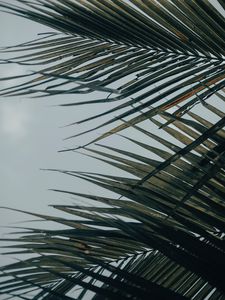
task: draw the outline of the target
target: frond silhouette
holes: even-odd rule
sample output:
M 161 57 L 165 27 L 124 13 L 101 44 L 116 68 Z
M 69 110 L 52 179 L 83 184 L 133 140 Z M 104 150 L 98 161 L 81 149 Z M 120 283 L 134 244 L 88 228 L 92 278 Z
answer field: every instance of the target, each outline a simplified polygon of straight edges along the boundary
M 21 75 L 21 84 L 0 90 L 0 94 L 5 97 L 20 95 L 35 97 L 76 94 L 89 94 L 90 99 L 76 102 L 63 102 L 62 106 L 86 105 L 91 113 L 91 104 L 99 104 L 99 113 L 75 123 L 79 124 L 90 122 L 89 129 L 74 133 L 73 138 L 100 128 L 109 127 L 100 137 L 91 139 L 81 146 L 83 154 L 94 158 L 124 172 L 124 176 L 95 173 L 56 169 L 50 171 L 59 172 L 91 183 L 114 193 L 111 198 L 102 195 L 84 194 L 79 192 L 55 189 L 57 193 L 76 196 L 78 203 L 74 205 L 52 205 L 63 214 L 61 218 L 32 212 L 20 211 L 35 217 L 65 225 L 63 230 L 22 228 L 16 237 L 4 239 L 9 242 L 17 242 L 12 246 L 11 254 L 34 254 L 30 258 L 2 267 L 1 272 L 0 292 L 6 298 L 10 296 L 22 299 L 36 299 L 196 299 L 225 299 L 225 282 L 224 278 L 225 256 L 224 234 L 225 222 L 225 125 L 224 100 L 225 72 L 224 68 L 225 20 L 222 11 L 224 3 L 219 1 L 221 12 L 209 0 L 182 1 L 90 0 L 86 1 L 72 0 L 40 0 L 26 1 L 18 0 L 18 6 L 1 1 L 0 6 L 2 10 L 21 16 L 48 26 L 55 31 L 44 37 L 12 47 L 1 48 L 1 53 L 13 53 L 11 57 L 0 62 L 37 66 L 38 70 L 30 74 Z M 104 144 L 102 139 L 118 133 L 130 146 L 129 150 L 123 148 L 123 142 L 115 147 Z M 134 149 L 145 150 L 144 156 Z M 75 147 L 64 151 L 75 151 Z M 111 107 L 105 110 L 107 102 Z M 63 213 L 71 214 L 69 219 Z

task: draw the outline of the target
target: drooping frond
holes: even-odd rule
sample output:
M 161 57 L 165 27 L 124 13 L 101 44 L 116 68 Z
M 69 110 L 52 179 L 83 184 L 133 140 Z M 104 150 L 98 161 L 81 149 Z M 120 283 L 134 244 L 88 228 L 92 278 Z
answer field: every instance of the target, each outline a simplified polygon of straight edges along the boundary
M 2 53 L 13 51 L 14 55 L 11 59 L 7 58 L 5 62 L 16 62 L 20 64 L 42 66 L 31 77 L 30 81 L 22 81 L 20 86 L 3 89 L 0 95 L 32 95 L 81 94 L 96 91 L 102 92 L 102 96 L 90 95 L 90 100 L 86 101 L 78 100 L 73 103 L 61 103 L 69 106 L 96 103 L 105 103 L 98 114 L 77 122 L 78 124 L 110 114 L 108 120 L 99 124 L 96 128 L 111 124 L 125 118 L 129 123 L 123 123 L 99 138 L 99 139 L 121 130 L 132 124 L 136 124 L 163 111 L 180 104 L 180 108 L 174 112 L 175 116 L 186 111 L 190 107 L 197 102 L 203 102 L 214 93 L 224 87 L 225 70 L 224 69 L 225 23 L 222 11 L 218 11 L 211 2 L 202 0 L 190 1 L 141 1 L 131 0 L 127 1 L 113 0 L 96 1 L 46 0 L 22 1 L 18 0 L 18 6 L 4 2 L 0 2 L 2 9 L 53 28 L 55 33 L 47 37 L 13 47 L 2 49 Z M 107 104 L 114 103 L 113 107 L 107 108 Z M 94 130 L 92 124 L 89 131 Z M 140 115 L 141 110 L 146 113 Z
M 58 192 L 74 196 L 84 201 L 84 205 L 53 205 L 56 209 L 70 214 L 70 218 L 54 217 L 33 213 L 28 214 L 64 225 L 68 228 L 56 230 L 24 228 L 19 239 L 5 239 L 9 242 L 20 242 L 19 246 L 11 246 L 13 254 L 36 254 L 31 258 L 2 268 L 3 277 L 10 276 L 0 283 L 2 293 L 19 294 L 23 298 L 25 292 L 37 292 L 36 299 L 74 299 L 86 299 L 85 295 L 90 295 L 90 291 L 94 293 L 94 299 L 114 299 L 119 296 L 123 299 L 149 299 L 151 294 L 157 299 L 225 299 L 225 285 L 223 273 L 225 259 L 224 236 L 225 220 L 224 216 L 225 174 L 224 166 L 225 156 L 225 116 L 224 112 L 209 104 L 202 114 L 191 111 L 186 116 L 175 118 L 167 112 L 150 120 L 158 127 L 173 120 L 173 124 L 157 130 L 166 132 L 167 138 L 136 125 L 132 129 L 143 134 L 144 140 L 125 137 L 132 144 L 144 149 L 150 155 L 142 156 L 136 152 L 104 145 L 86 148 L 84 154 L 92 156 L 126 172 L 132 176 L 116 176 L 94 173 L 60 170 L 56 171 L 86 180 L 121 196 L 109 198 L 80 193 L 76 191 L 55 190 Z M 207 112 L 213 115 L 212 122 L 203 117 Z M 167 137 L 171 136 L 177 140 L 172 141 Z M 158 155 L 153 160 L 152 155 Z M 89 204 L 85 203 L 86 198 Z
M 76 197 L 75 205 L 52 205 L 60 212 L 68 214 L 64 217 L 55 217 L 42 214 L 26 212 L 33 217 L 63 225 L 63 229 L 17 228 L 17 235 L 1 240 L 8 243 L 9 253 L 17 255 L 29 255 L 29 258 L 1 268 L 0 295 L 6 299 L 17 297 L 23 299 L 92 299 L 185 299 L 204 300 L 225 299 L 225 281 L 223 276 L 225 264 L 224 230 L 225 226 L 225 134 L 224 93 L 220 91 L 225 85 L 224 39 L 225 21 L 222 12 L 225 3 L 218 1 L 219 11 L 212 1 L 123 0 L 17 0 L 18 6 L 0 0 L 0 9 L 50 27 L 54 31 L 30 42 L 11 47 L 1 48 L 1 63 L 16 63 L 27 66 L 35 66 L 35 72 L 0 80 L 21 79 L 21 84 L 0 90 L 1 96 L 24 95 L 37 97 L 58 95 L 89 94 L 89 99 L 65 102 L 60 105 L 70 108 L 77 105 L 99 104 L 99 114 L 75 122 L 79 124 L 106 116 L 104 121 L 92 126 L 86 132 L 108 125 L 115 127 L 98 138 L 95 142 L 129 127 L 131 132 L 120 137 L 130 145 L 129 149 L 101 144 L 87 143 L 82 152 L 85 156 L 93 157 L 121 171 L 126 175 L 113 175 L 70 170 L 53 170 L 94 184 L 113 193 L 111 197 L 54 189 L 59 193 Z M 74 138 L 85 132 L 75 133 Z M 151 128 L 147 127 L 144 122 L 151 124 Z

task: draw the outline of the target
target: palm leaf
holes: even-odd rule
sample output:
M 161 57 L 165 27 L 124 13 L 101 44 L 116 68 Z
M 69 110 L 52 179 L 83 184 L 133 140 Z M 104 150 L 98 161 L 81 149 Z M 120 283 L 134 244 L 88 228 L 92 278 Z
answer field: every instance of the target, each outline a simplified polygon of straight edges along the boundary
M 106 105 L 98 115 L 90 117 L 77 123 L 88 121 L 107 115 L 117 114 L 95 128 L 100 128 L 125 118 L 134 124 L 138 123 L 180 103 L 181 107 L 175 114 L 182 112 L 199 100 L 203 101 L 224 86 L 224 18 L 210 2 L 201 0 L 188 2 L 176 1 L 100 1 L 62 1 L 37 0 L 33 1 L 18 1 L 18 6 L 1 2 L 2 9 L 48 26 L 56 30 L 55 34 L 14 47 L 4 48 L 2 52 L 29 52 L 6 60 L 14 63 L 47 66 L 30 75 L 34 78 L 17 86 L 2 90 L 1 95 L 48 95 L 82 93 L 90 93 L 97 90 L 103 92 L 101 100 L 95 97 L 87 101 L 78 101 L 74 103 L 62 103 L 63 106 L 80 105 L 90 103 L 109 103 L 116 102 L 113 108 L 108 109 Z M 107 136 L 128 127 L 130 123 L 126 123 L 108 132 Z M 134 117 L 142 109 L 146 110 L 144 115 Z
M 21 299 L 85 299 L 89 297 L 96 299 L 185 299 L 225 299 L 224 265 L 225 185 L 224 163 L 225 159 L 225 132 L 224 95 L 222 91 L 224 84 L 224 17 L 209 1 L 198 0 L 194 1 L 119 1 L 37 0 L 31 1 L 19 0 L 17 6 L 0 1 L 1 9 L 51 27 L 54 32 L 38 39 L 12 47 L 2 48 L 0 53 L 14 53 L 14 57 L 0 60 L 4 63 L 14 62 L 19 64 L 41 66 L 38 71 L 16 77 L 22 81 L 18 86 L 1 90 L 1 95 L 8 96 L 14 95 L 53 96 L 59 94 L 90 94 L 93 99 L 71 103 L 62 103 L 63 107 L 96 103 L 114 105 L 96 115 L 77 122 L 79 124 L 109 115 L 108 119 L 85 132 L 115 123 L 119 125 L 104 133 L 95 142 L 129 127 L 141 137 L 137 139 L 127 134 L 120 137 L 130 143 L 129 150 L 104 144 L 83 147 L 82 154 L 96 159 L 124 172 L 121 176 L 70 170 L 50 170 L 81 179 L 114 193 L 111 198 L 100 195 L 81 194 L 77 191 L 53 190 L 62 194 L 75 196 L 78 201 L 73 205 L 52 205 L 59 211 L 68 215 L 60 217 L 17 210 L 42 220 L 62 225 L 64 229 L 40 229 L 29 227 L 19 228 L 11 237 L 0 240 L 8 243 L 6 255 L 30 255 L 26 259 L 1 268 L 0 294 L 4 297 L 17 297 Z M 138 124 L 145 121 L 155 125 L 157 133 Z M 147 154 L 143 156 L 132 148 L 144 150 Z M 102 92 L 102 98 L 96 97 L 95 91 Z M 200 102 L 200 109 L 192 109 Z M 78 136 L 85 133 L 81 131 L 73 136 Z M 214 117 L 205 119 L 207 113 Z
M 158 129 L 173 135 L 183 146 L 178 145 L 135 125 L 133 130 L 141 131 L 146 137 L 144 142 L 127 137 L 131 144 L 135 144 L 149 152 L 150 158 L 152 152 L 158 155 L 159 159 L 152 159 L 132 152 L 104 145 L 84 149 L 86 155 L 92 156 L 129 173 L 134 177 L 117 176 L 64 170 L 54 170 L 65 174 L 81 178 L 125 197 L 124 199 L 110 198 L 60 190 L 56 191 L 88 200 L 89 205 L 53 205 L 56 209 L 71 214 L 71 219 L 55 217 L 33 213 L 28 213 L 36 217 L 66 225 L 67 229 L 55 230 L 25 228 L 19 234 L 21 238 L 5 239 L 9 242 L 20 241 L 22 245 L 8 246 L 14 254 L 36 253 L 35 257 L 3 268 L 3 278 L 6 274 L 12 278 L 1 283 L 1 290 L 10 293 L 16 291 L 23 295 L 24 289 L 38 287 L 43 290 L 34 299 L 40 299 L 44 293 L 47 300 L 60 294 L 71 297 L 75 295 L 72 289 L 77 286 L 82 286 L 80 297 L 85 296 L 88 290 L 96 294 L 95 298 L 102 297 L 113 299 L 118 296 L 117 291 L 121 291 L 120 281 L 123 286 L 123 300 L 127 297 L 145 299 L 152 293 L 161 300 L 171 290 L 170 299 L 183 296 L 187 298 L 203 299 L 207 297 L 224 299 L 224 279 L 221 275 L 224 268 L 224 227 L 225 223 L 224 186 L 225 177 L 224 170 L 224 119 L 211 123 L 202 116 L 190 111 L 188 118 L 180 117 L 175 120 L 168 113 L 160 120 L 153 119 L 157 126 L 172 120 L 174 124 Z M 158 141 L 159 148 L 151 146 L 151 139 Z M 210 105 L 207 110 L 213 111 Z M 142 285 L 138 285 L 139 279 Z

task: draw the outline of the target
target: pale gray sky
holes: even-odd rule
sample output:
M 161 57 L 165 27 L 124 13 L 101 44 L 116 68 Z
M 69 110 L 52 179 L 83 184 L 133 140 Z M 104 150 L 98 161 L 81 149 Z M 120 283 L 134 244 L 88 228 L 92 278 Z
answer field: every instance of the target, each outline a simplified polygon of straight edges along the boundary
M 36 99 L 31 100 L 27 97 L 5 98 L 1 97 L 0 102 L 0 138 L 1 142 L 0 153 L 0 159 L 1 163 L 0 172 L 1 183 L 0 196 L 0 206 L 4 206 L 37 212 L 58 214 L 55 210 L 46 207 L 48 204 L 65 203 L 72 203 L 69 197 L 56 193 L 48 191 L 49 188 L 57 188 L 87 192 L 93 192 L 94 188 L 89 186 L 85 183 L 68 176 L 58 174 L 49 172 L 41 171 L 40 168 L 60 168 L 72 170 L 80 170 L 101 171 L 103 164 L 97 163 L 95 160 L 87 158 L 81 160 L 81 155 L 73 153 L 57 153 L 58 150 L 86 142 L 84 137 L 79 140 L 63 141 L 63 139 L 75 133 L 77 127 L 71 127 L 59 128 L 74 121 L 80 120 L 82 115 L 86 114 L 85 109 L 71 108 L 63 108 L 52 106 L 63 101 L 65 96 L 61 96 L 47 99 Z M 21 18 L 6 14 L 1 13 L 0 24 L 0 47 L 11 45 L 27 41 L 36 37 L 37 33 L 49 31 L 48 28 Z M 27 219 L 33 219 L 22 214 L 0 209 L 0 226 L 17 225 L 16 222 Z M 6 66 L 0 65 L 0 78 L 23 73 L 25 68 L 12 64 Z M 11 230 L 5 228 L 0 228 L 0 232 L 2 237 Z M 4 257 L 0 257 L 0 265 L 9 261 L 9 259 Z M 4 88 L 8 83 L 0 82 L 0 88 Z M 96 133 L 92 136 L 96 137 Z
M 63 141 L 63 139 L 76 133 L 85 127 L 74 126 L 61 128 L 63 126 L 86 117 L 99 112 L 99 105 L 93 105 L 89 108 L 83 107 L 74 107 L 64 108 L 54 106 L 58 103 L 68 102 L 69 98 L 73 101 L 79 97 L 85 97 L 88 99 L 89 95 L 80 96 L 70 95 L 38 99 L 30 99 L 26 97 L 5 98 L 1 96 L 0 103 L 0 137 L 1 141 L 0 154 L 1 163 L 0 174 L 1 180 L 0 201 L 0 205 L 29 210 L 35 210 L 41 212 L 56 212 L 51 209 L 46 210 L 47 204 L 57 203 L 61 203 L 69 198 L 60 194 L 47 191 L 50 188 L 59 188 L 71 190 L 79 189 L 80 192 L 93 192 L 93 187 L 87 188 L 87 184 L 64 175 L 40 171 L 40 168 L 60 168 L 72 170 L 95 171 L 102 171 L 104 164 L 89 158 L 84 158 L 80 155 L 75 153 L 58 153 L 57 151 L 67 147 L 75 146 L 85 144 L 90 137 L 95 138 L 105 129 L 84 136 L 78 139 Z M 40 25 L 19 17 L 1 13 L 0 26 L 0 47 L 3 46 L 13 45 L 33 39 L 41 32 L 49 32 L 49 28 Z M 19 74 L 26 72 L 25 68 L 14 64 L 0 65 L 0 77 L 6 77 Z M 0 225 L 9 225 L 16 220 L 25 217 L 14 212 L 9 212 L 1 210 L 0 212 L 1 216 Z M 10 84 L 6 82 L 0 82 L 1 88 L 5 87 Z M 113 143 L 120 137 L 113 137 L 109 143 Z M 26 68 L 29 72 L 31 67 Z M 111 172 L 109 167 L 107 172 Z M 8 231 L 3 229 L 4 233 Z M 125 141 L 122 142 L 124 147 Z
M 85 144 L 90 136 L 95 139 L 104 129 L 91 133 L 91 135 L 67 141 L 62 140 L 78 132 L 81 128 L 75 126 L 61 128 L 63 126 L 88 116 L 99 112 L 99 106 L 83 107 L 74 107 L 64 108 L 54 106 L 58 103 L 67 102 L 81 96 L 70 96 L 66 95 L 39 99 L 29 99 L 28 97 L 0 98 L 0 138 L 1 142 L 0 153 L 0 160 L 1 164 L 0 171 L 1 184 L 0 195 L 0 205 L 14 208 L 42 213 L 57 215 L 57 211 L 46 206 L 50 204 L 69 204 L 74 203 L 73 199 L 69 196 L 49 191 L 47 190 L 52 188 L 89 193 L 103 193 L 100 189 L 81 180 L 53 172 L 40 171 L 41 168 L 59 168 L 71 170 L 99 172 L 113 173 L 114 169 L 96 160 L 72 152 L 58 153 L 57 151 L 67 147 Z M 21 43 L 35 38 L 39 32 L 49 32 L 50 29 L 22 18 L 6 14 L 0 13 L 0 47 Z M 16 212 L 0 209 L 0 233 L 2 238 L 12 230 L 3 226 L 35 226 L 33 223 L 24 224 L 20 222 L 34 218 Z M 6 77 L 26 72 L 26 68 L 13 64 L 0 65 L 0 77 Z M 0 265 L 11 262 L 10 258 L 0 256 Z M 115 141 L 121 141 L 120 137 L 113 136 L 108 143 L 116 145 Z M 0 81 L 0 88 L 8 87 L 9 83 Z M 36 226 L 46 226 L 46 222 L 42 225 L 38 222 Z M 109 196 L 110 192 L 104 191 L 104 195 Z M 124 148 L 126 143 L 122 141 Z M 86 95 L 81 97 L 90 97 Z

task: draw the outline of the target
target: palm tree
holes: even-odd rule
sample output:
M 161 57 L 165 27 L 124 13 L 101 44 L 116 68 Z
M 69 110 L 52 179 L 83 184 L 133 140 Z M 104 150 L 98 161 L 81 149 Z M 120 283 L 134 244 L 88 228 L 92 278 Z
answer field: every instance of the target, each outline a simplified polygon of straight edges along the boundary
M 225 20 L 221 12 L 225 7 L 222 0 L 215 3 L 221 11 L 209 0 L 181 1 L 97 0 L 18 0 L 18 6 L 0 1 L 1 9 L 51 27 L 55 31 L 38 39 L 13 47 L 3 48 L 2 52 L 24 52 L 6 61 L 20 64 L 41 66 L 40 70 L 29 75 L 21 75 L 21 84 L 1 90 L 1 95 L 31 95 L 37 97 L 70 94 L 90 94 L 90 99 L 61 105 L 67 106 L 99 104 L 100 113 L 76 123 L 80 124 L 104 117 L 100 124 L 78 133 L 73 137 L 104 127 L 109 128 L 99 138 L 89 141 L 81 147 L 84 154 L 98 159 L 118 169 L 125 171 L 128 175 L 121 176 L 65 170 L 54 170 L 95 184 L 114 193 L 111 198 L 100 195 L 83 194 L 78 191 L 54 190 L 58 192 L 72 195 L 93 205 L 53 205 L 57 210 L 71 214 L 71 219 L 27 212 L 32 216 L 65 225 L 65 229 L 55 230 L 28 228 L 22 228 L 17 238 L 7 238 L 8 242 L 17 242 L 15 254 L 34 254 L 30 257 L 1 268 L 0 294 L 24 299 L 46 299 L 225 299 L 225 282 L 224 278 L 225 256 L 224 237 L 225 213 L 225 143 L 224 84 Z M 130 150 L 95 143 L 105 138 L 128 128 L 140 138 L 132 138 L 125 130 L 121 137 L 130 143 Z M 145 149 L 146 157 L 131 149 Z M 95 90 L 103 94 L 102 99 L 96 98 Z M 111 109 L 103 110 L 106 104 Z M 75 147 L 64 151 L 75 151 Z M 157 127 L 157 135 L 153 129 Z

